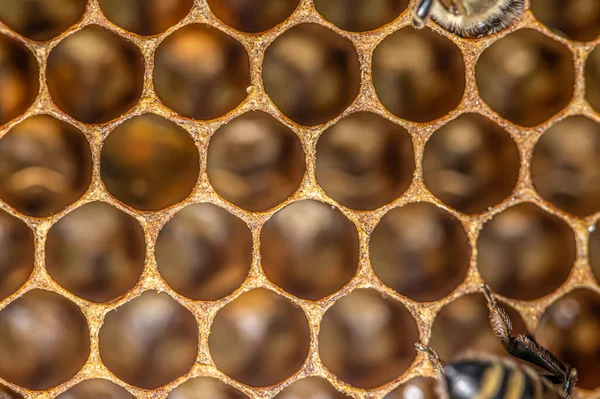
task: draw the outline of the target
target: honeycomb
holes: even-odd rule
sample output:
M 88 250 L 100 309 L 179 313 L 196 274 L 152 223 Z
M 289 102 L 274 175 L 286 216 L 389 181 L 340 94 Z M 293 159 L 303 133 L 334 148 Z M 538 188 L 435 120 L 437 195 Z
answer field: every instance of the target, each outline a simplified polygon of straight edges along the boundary
M 600 184 L 600 4 L 597 0 L 530 0 L 514 25 L 499 34 L 477 39 L 458 38 L 429 21 L 422 31 L 410 26 L 410 0 L 0 0 L 0 396 L 12 398 L 349 398 L 437 398 L 431 364 L 412 347 L 417 340 L 431 344 L 445 360 L 466 350 L 503 353 L 488 324 L 486 305 L 477 287 L 485 280 L 505 304 L 519 332 L 528 331 L 580 371 L 580 397 L 600 398 Z

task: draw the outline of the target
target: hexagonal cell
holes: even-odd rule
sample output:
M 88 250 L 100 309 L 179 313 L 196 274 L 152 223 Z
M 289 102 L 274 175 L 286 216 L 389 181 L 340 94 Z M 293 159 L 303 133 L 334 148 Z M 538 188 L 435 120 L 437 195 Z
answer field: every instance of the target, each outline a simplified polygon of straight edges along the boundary
M 585 68 L 585 85 L 586 97 L 589 102 L 596 112 L 600 112 L 600 44 L 589 54 Z
M 600 3 L 595 0 L 531 0 L 531 9 L 537 19 L 553 31 L 558 34 L 573 40 L 582 41 L 588 41 L 595 40 L 600 34 Z
M 0 0 L 0 20 L 13 30 L 18 33 L 30 39 L 41 41 L 47 41 L 57 36 L 79 21 L 82 17 L 85 11 L 87 0 Z
M 518 180 L 520 164 L 520 158 L 518 148 L 508 133 L 493 122 L 479 114 L 465 114 L 439 128 L 427 142 L 423 157 L 423 176 L 425 184 L 432 194 L 451 207 L 465 213 L 479 213 L 499 203 L 511 194 Z
M 135 399 L 135 397 L 123 388 L 107 380 L 101 379 L 92 379 L 90 380 L 86 380 L 74 386 L 63 393 L 57 396 L 57 399 L 108 399 L 106 398 L 115 399 Z
M 146 389 L 154 389 L 166 384 L 186 373 L 195 364 L 198 348 L 198 328 L 194 316 L 165 293 L 148 291 L 107 314 L 99 333 L 100 357 L 107 368 L 119 378 L 127 383 Z
M 280 111 L 295 122 L 305 125 L 316 125 L 324 123 L 338 116 L 353 102 L 359 91 L 360 81 L 360 67 L 357 53 L 351 42 L 332 31 L 320 25 L 310 23 L 295 26 L 283 33 L 265 50 L 262 75 L 266 92 Z
M 38 115 L 27 119 L 11 128 L 0 140 L 0 198 L 20 212 L 35 217 L 46 217 L 61 211 L 79 199 L 87 190 L 91 182 L 92 168 L 91 152 L 88 141 L 79 130 L 67 123 L 46 115 Z
M 85 299 L 96 302 L 110 301 L 124 294 L 136 284 L 144 267 L 145 248 L 144 233 L 138 222 L 132 217 L 106 203 L 94 202 L 85 205 L 66 215 L 50 228 L 46 242 L 46 269 L 53 279 L 66 289 Z
M 393 209 L 383 216 L 372 234 L 370 244 L 370 256 L 373 269 L 382 282 L 401 294 L 418 301 L 433 301 L 448 295 L 465 279 L 471 256 L 471 250 L 466 232 L 459 221 L 446 211 L 432 204 L 424 203 L 413 203 L 402 207 Z
M 128 31 L 141 35 L 153 35 L 161 33 L 165 31 L 183 19 L 190 11 L 193 5 L 193 0 L 99 0 L 99 4 L 104 15 L 114 24 Z
M 39 70 L 36 59 L 30 51 L 20 43 L 10 37 L 0 34 L 0 125 L 1 125 L 24 113 L 34 102 L 39 90 L 39 82 L 38 78 Z
M 194 300 L 217 300 L 230 294 L 241 285 L 248 274 L 252 260 L 252 238 L 246 223 L 216 205 L 206 203 L 190 205 L 178 212 L 162 229 L 157 240 L 155 248 L 158 268 L 165 281 L 178 293 Z
M 439 395 L 437 391 L 437 379 L 426 377 L 415 377 L 395 388 L 382 399 L 438 399 Z
M 279 0 L 275 1 L 269 0 L 207 0 L 209 6 L 214 15 L 226 24 L 231 26 L 241 31 L 255 33 L 265 31 L 272 28 L 286 20 L 294 11 L 299 4 L 299 0 Z
M 0 277 L 0 300 L 5 298 L 13 293 L 25 283 L 33 270 L 34 262 L 34 238 L 33 233 L 30 228 L 21 221 L 3 210 L 0 210 Z
M 531 173 L 534 186 L 541 196 L 560 208 L 578 216 L 585 216 L 600 210 L 600 187 L 596 184 L 597 178 L 600 174 L 600 125 L 584 116 L 572 116 L 554 125 L 542 135 L 535 147 L 531 163 Z
M 23 399 L 22 395 L 3 385 L 0 385 L 0 398 L 5 399 Z
M 348 384 L 360 388 L 375 388 L 393 380 L 406 371 L 414 359 L 416 354 L 414 343 L 418 341 L 418 333 L 415 321 L 402 304 L 371 289 L 358 289 L 336 301 L 326 312 L 321 323 L 319 337 L 319 350 L 323 365 Z
M 89 355 L 89 333 L 86 318 L 75 304 L 55 293 L 36 289 L 15 300 L 0 312 L 0 376 L 10 382 L 29 389 L 38 390 L 49 389 L 69 380 L 78 372 L 85 363 Z
M 567 280 L 575 260 L 576 252 L 574 233 L 566 223 L 557 217 L 547 213 L 533 204 L 523 203 L 512 207 L 495 216 L 482 227 L 477 244 L 478 254 L 478 268 L 484 280 L 495 291 L 504 296 L 522 300 L 532 300 L 550 294 Z
M 470 294 L 457 299 L 442 308 L 437 315 L 432 326 L 430 345 L 436 350 L 442 360 L 449 361 L 455 357 L 463 354 L 468 351 L 506 356 L 506 350 L 492 330 L 489 318 L 489 311 L 485 297 L 481 294 Z M 516 334 L 527 333 L 524 323 L 518 313 L 510 307 L 502 303 L 500 305 L 506 310 L 514 328 L 512 333 Z
M 279 394 L 274 397 L 277 399 L 310 399 L 348 399 L 350 397 L 338 391 L 325 379 L 318 377 L 309 377 L 296 381 L 282 390 Z
M 457 46 L 449 40 L 427 28 L 420 31 L 407 27 L 393 33 L 382 40 L 373 53 L 373 83 L 380 101 L 393 114 L 403 119 L 416 122 L 428 122 L 441 117 L 457 107 L 463 96 L 465 86 L 464 65 L 461 53 Z
M 189 380 L 178 386 L 169 393 L 166 399 L 247 399 L 248 397 L 236 389 L 216 379 L 208 377 L 198 377 Z
M 304 363 L 309 350 L 309 329 L 307 320 L 303 311 L 294 305 L 287 299 L 269 290 L 259 288 L 245 293 L 223 307 L 214 318 L 208 342 L 212 358 L 218 369 L 232 378 L 249 386 L 267 386 L 282 382 L 298 371 Z
M 395 20 L 407 7 L 409 0 L 355 0 L 351 1 L 345 0 L 314 0 L 315 9 L 327 20 L 341 29 L 356 32 L 362 32 L 376 29 Z
M 317 300 L 334 293 L 350 281 L 357 271 L 359 258 L 358 234 L 355 226 L 335 207 L 313 200 L 303 200 L 291 204 L 279 211 L 266 222 L 261 233 L 261 251 L 262 267 L 269 280 L 293 295 L 306 299 Z
M 207 173 L 211 184 L 220 196 L 240 207 L 252 211 L 265 211 L 283 202 L 297 190 L 303 178 L 306 169 L 304 152 L 298 137 L 288 128 L 266 113 L 259 111 L 251 111 L 220 127 L 211 138 L 207 157 Z
M 128 120 L 121 124 L 106 138 L 101 154 L 101 176 L 107 190 L 118 200 L 136 209 L 144 211 L 155 211 L 171 206 L 187 198 L 191 193 L 198 179 L 199 171 L 199 153 L 194 141 L 187 131 L 176 124 L 154 114 L 145 114 Z
M 600 387 L 600 337 L 597 332 L 600 327 L 600 295 L 586 289 L 578 289 L 562 297 L 547 308 L 541 318 L 536 332 L 536 336 L 541 344 L 547 347 L 557 357 L 577 369 L 579 377 L 578 382 L 578 387 L 586 389 L 594 389 Z
M 542 123 L 567 106 L 572 99 L 575 74 L 573 56 L 566 47 L 539 32 L 532 29 L 523 29 L 514 32 L 500 39 L 483 52 L 476 65 L 476 74 L 477 86 L 482 99 L 496 112 L 502 117 L 516 124 L 524 126 L 534 126 Z
M 57 106 L 66 113 L 82 122 L 94 124 L 107 122 L 120 116 L 134 106 L 138 101 L 142 93 L 144 69 L 141 52 L 136 46 L 117 35 L 98 26 L 88 26 L 62 40 L 51 52 L 48 58 L 47 73 L 47 82 L 50 95 Z
M 239 105 L 247 96 L 246 88 L 250 85 L 249 60 L 247 52 L 241 43 L 216 28 L 201 24 L 190 24 L 169 35 L 156 49 L 153 77 L 156 94 L 165 105 L 183 116 L 196 119 L 205 120 L 217 118 L 231 111 Z
M 356 209 L 367 210 L 375 209 L 392 201 L 403 193 L 411 183 L 415 165 L 411 137 L 405 129 L 377 115 L 366 112 L 360 112 L 345 118 L 326 130 L 319 139 L 317 146 L 316 174 L 319 185 L 335 200 L 345 206 Z

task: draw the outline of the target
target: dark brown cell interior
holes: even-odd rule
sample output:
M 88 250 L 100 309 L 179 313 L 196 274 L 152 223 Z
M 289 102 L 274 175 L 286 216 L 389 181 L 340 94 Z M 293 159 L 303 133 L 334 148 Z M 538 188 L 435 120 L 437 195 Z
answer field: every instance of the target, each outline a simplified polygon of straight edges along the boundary
M 359 91 L 360 75 L 358 56 L 351 42 L 326 28 L 315 24 L 300 24 L 289 29 L 276 39 L 265 51 L 262 75 L 265 89 L 269 97 L 282 113 L 297 123 L 305 125 L 315 125 L 324 123 L 339 115 L 353 102 Z
M 40 390 L 49 389 L 69 380 L 81 369 L 89 356 L 89 332 L 85 317 L 75 304 L 56 293 L 36 289 L 13 301 L 0 312 L 0 352 L 4 355 L 0 356 L 0 376 L 8 381 L 29 389 Z
M 87 0 L 0 0 L 0 20 L 16 32 L 28 38 L 39 41 L 46 41 L 52 39 L 60 34 L 79 21 L 83 16 L 86 6 Z
M 531 0 L 531 9 L 535 17 L 547 27 L 554 32 L 560 35 L 576 41 L 590 41 L 594 40 L 600 36 L 600 2 L 593 0 Z
M 212 136 L 208 147 L 207 164 L 207 172 L 211 185 L 220 196 L 245 210 L 254 211 L 265 211 L 281 203 L 297 190 L 305 173 L 305 155 L 299 139 L 291 130 L 268 114 L 258 111 L 251 111 L 220 127 Z
M 25 112 L 33 103 L 39 91 L 39 82 L 38 77 L 39 71 L 37 62 L 34 56 L 25 46 L 13 39 L 0 34 L 0 126 Z M 0 9 L 2 9 L 2 3 L 0 0 Z
M 287 299 L 267 289 L 259 288 L 244 293 L 218 311 L 214 319 L 208 341 L 211 356 L 218 369 L 230 377 L 249 386 L 269 386 L 282 382 L 297 372 L 303 364 L 307 356 L 309 348 L 309 329 L 307 320 L 303 311 L 294 305 Z
M 101 359 L 110 371 L 123 381 L 141 388 L 154 389 L 166 384 L 188 372 L 196 360 L 198 348 L 198 328 L 194 316 L 167 294 L 148 291 L 107 314 L 99 334 Z
M 477 114 L 465 114 L 439 128 L 427 142 L 423 158 L 423 176 L 425 184 L 430 191 L 443 202 L 455 209 L 465 213 L 480 213 L 499 203 L 511 194 L 517 182 L 520 164 L 518 148 L 508 133 L 487 118 Z
M 172 33 L 156 48 L 153 76 L 154 86 L 157 96 L 165 105 L 183 116 L 196 119 L 207 120 L 220 117 L 237 107 L 246 97 L 250 83 L 248 54 L 242 44 L 218 29 L 202 24 L 190 24 Z
M 358 234 L 354 225 L 336 208 L 324 203 L 312 200 L 303 200 L 291 204 L 279 211 L 266 222 L 261 233 L 261 249 L 262 267 L 269 280 L 293 295 L 306 299 L 317 300 L 334 293 L 350 281 L 357 271 L 359 258 L 358 247 Z
M 127 120 L 111 132 L 104 142 L 101 155 L 101 177 L 108 191 L 118 200 L 133 208 L 145 211 L 158 210 L 176 204 L 190 195 L 197 181 L 199 172 L 199 154 L 193 138 L 184 129 L 172 122 L 153 114 L 147 114 Z
M 294 11 L 299 4 L 299 0 L 207 0 L 208 5 L 215 16 L 226 24 L 244 32 L 256 33 L 270 29 L 286 20 Z
M 86 380 L 70 388 L 65 392 L 57 396 L 57 399 L 135 399 L 135 397 L 126 390 L 110 381 L 102 379 L 89 379 L 91 380 Z
M 114 24 L 128 31 L 141 35 L 154 35 L 164 32 L 172 26 L 176 24 L 188 14 L 193 5 L 193 0 L 99 0 L 100 7 L 104 15 Z
M 38 115 L 27 119 L 12 127 L 0 140 L 0 198 L 20 212 L 33 217 L 46 217 L 61 211 L 79 199 L 87 190 L 91 182 L 92 168 L 91 152 L 88 141 L 79 130 L 67 123 L 46 115 Z
M 392 201 L 403 193 L 411 184 L 415 165 L 411 137 L 404 128 L 374 114 L 362 112 L 344 118 L 325 131 L 319 139 L 317 146 L 317 158 L 316 165 L 317 181 L 327 194 L 342 205 L 356 209 L 375 209 Z
M 46 242 L 46 268 L 51 277 L 66 289 L 85 299 L 96 302 L 110 301 L 124 294 L 137 283 L 144 266 L 145 249 L 144 234 L 142 228 L 134 218 L 106 203 L 96 202 L 86 204 L 68 214 L 51 227 Z
M 531 29 L 522 29 L 512 33 L 494 43 L 482 53 L 476 65 L 476 73 L 477 87 L 482 98 L 490 107 L 502 117 L 516 124 L 524 126 L 534 126 L 542 123 L 567 106 L 573 96 L 574 78 L 574 62 L 572 53 L 564 46 L 539 32 Z
M 433 204 L 423 203 L 412 203 L 399 208 L 392 209 L 382 217 L 372 234 L 370 242 L 370 258 L 374 271 L 382 282 L 399 293 L 417 301 L 432 301 L 440 299 L 456 288 L 465 278 L 469 265 L 471 253 L 467 235 L 460 222 L 447 212 Z
M 439 397 L 437 387 L 438 383 L 436 379 L 431 377 L 414 377 L 396 388 L 386 395 L 383 399 L 438 399 Z
M 371 289 L 358 289 L 339 299 L 327 310 L 320 325 L 319 342 L 319 353 L 325 367 L 348 384 L 356 387 L 370 389 L 380 386 L 397 378 L 409 367 L 416 354 L 414 344 L 418 339 L 416 323 L 408 311 L 402 304 Z
M 586 96 L 587 99 L 596 112 L 600 112 L 600 45 L 598 45 L 589 55 L 585 65 L 585 74 Z
M 297 399 L 301 398 L 330 399 L 348 399 L 350 397 L 338 391 L 325 379 L 318 377 L 309 377 L 297 381 L 286 387 L 282 392 L 275 396 L 276 399 Z
M 185 382 L 172 390 L 167 397 L 167 399 L 247 399 L 248 397 L 236 389 L 216 379 L 208 377 L 196 377 Z
M 393 21 L 407 8 L 409 0 L 314 0 L 314 5 L 317 10 L 324 18 L 338 27 L 347 31 L 362 32 L 378 28 Z
M 590 234 L 589 243 L 588 241 L 589 249 L 589 262 L 593 273 L 597 280 L 600 284 L 600 223 L 597 222 L 595 225 L 589 228 Z
M 416 122 L 428 122 L 441 117 L 457 107 L 463 96 L 465 86 L 464 65 L 461 53 L 458 47 L 449 40 L 435 33 L 428 28 L 418 31 L 409 26 L 393 33 L 383 39 L 374 50 L 372 66 L 373 83 L 380 101 L 391 113 L 403 119 Z
M 1 385 L 0 386 L 0 397 L 3 399 L 23 399 L 23 396 L 20 394 L 5 386 Z
M 479 271 L 487 284 L 501 295 L 522 300 L 532 300 L 551 293 L 566 281 L 574 264 L 576 254 L 574 234 L 570 227 L 562 220 L 529 203 L 524 203 L 512 207 L 495 216 L 483 226 L 477 242 Z
M 47 82 L 50 95 L 57 106 L 67 114 L 82 122 L 94 124 L 107 122 L 118 117 L 134 106 L 138 101 L 142 92 L 144 70 L 142 56 L 139 48 L 114 33 L 95 25 L 91 25 L 63 39 L 51 52 L 48 58 L 47 73 Z
M 252 237 L 245 223 L 225 210 L 213 204 L 202 203 L 188 206 L 180 211 L 163 227 L 156 242 L 155 251 L 159 271 L 167 283 L 177 292 L 189 298 L 197 300 L 217 300 L 230 294 L 242 284 L 249 271 L 252 259 Z
M 34 238 L 33 233 L 30 228 L 17 218 L 0 209 L 0 277 L 0 299 L 4 299 L 13 293 L 26 282 L 33 269 L 34 255 Z
M 562 297 L 548 307 L 540 320 L 536 335 L 541 344 L 546 346 L 561 360 L 576 368 L 578 372 L 578 386 L 585 389 L 592 389 L 600 387 L 600 336 L 597 331 L 600 326 L 600 296 L 596 293 L 586 289 L 578 289 Z
M 531 172 L 533 184 L 542 197 L 564 210 L 578 216 L 586 216 L 600 210 L 600 187 L 597 183 L 600 178 L 600 124 L 582 116 L 572 116 L 555 124 L 541 136 L 535 147 L 531 163 Z

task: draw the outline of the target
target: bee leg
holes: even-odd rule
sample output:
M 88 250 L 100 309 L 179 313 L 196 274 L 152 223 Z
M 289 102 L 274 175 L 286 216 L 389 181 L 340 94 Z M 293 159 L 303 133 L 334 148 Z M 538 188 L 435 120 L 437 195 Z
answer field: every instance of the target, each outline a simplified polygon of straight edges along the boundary
M 417 0 L 418 5 L 413 13 L 412 23 L 415 28 L 420 29 L 424 27 L 425 22 L 429 15 L 430 11 L 432 5 L 434 0 Z
M 482 290 L 488 302 L 488 307 L 491 311 L 489 316 L 492 329 L 496 335 L 508 351 L 510 352 L 510 346 L 512 335 L 512 324 L 508 315 L 504 309 L 498 305 L 496 300 L 492 295 L 487 285 L 482 285 Z
M 416 343 L 415 346 L 417 350 L 424 353 L 432 364 L 436 372 L 440 376 L 442 376 L 444 371 L 444 362 L 440 360 L 440 359 L 436 352 L 430 347 L 424 345 L 420 343 Z

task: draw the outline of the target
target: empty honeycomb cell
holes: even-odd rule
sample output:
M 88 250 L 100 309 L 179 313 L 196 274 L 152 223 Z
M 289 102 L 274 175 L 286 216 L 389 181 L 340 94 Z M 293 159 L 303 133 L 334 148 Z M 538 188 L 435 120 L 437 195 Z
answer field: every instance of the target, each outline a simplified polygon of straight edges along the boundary
M 303 148 L 297 136 L 287 127 L 266 113 L 259 111 L 251 111 L 220 127 L 211 138 L 207 157 L 207 174 L 214 189 L 223 198 L 246 210 L 255 211 L 265 211 L 281 203 L 296 191 L 302 180 L 306 169 Z
M 478 268 L 484 280 L 495 291 L 504 296 L 522 300 L 532 300 L 550 294 L 567 280 L 575 260 L 576 254 L 574 233 L 566 223 L 557 217 L 548 213 L 531 203 L 525 203 L 511 207 L 499 214 L 483 225 L 477 244 L 478 254 Z
M 575 76 L 573 55 L 564 45 L 533 29 L 521 29 L 501 38 L 482 53 L 476 65 L 476 77 L 478 90 L 483 100 L 502 117 L 516 124 L 524 126 L 533 126 L 543 123 L 568 105 L 572 98 Z
M 596 112 L 600 112 L 600 44 L 589 54 L 585 68 L 585 85 L 587 99 Z
M 236 389 L 216 379 L 208 377 L 199 377 L 188 380 L 171 391 L 167 397 L 167 399 L 247 399 L 248 397 Z
M 348 31 L 361 32 L 375 29 L 391 22 L 399 16 L 408 6 L 408 0 L 314 0 L 314 4 L 316 9 L 323 17 L 338 27 Z
M 411 183 L 415 165 L 411 137 L 405 129 L 380 116 L 371 113 L 361 112 L 342 119 L 323 133 L 319 139 L 317 146 L 316 174 L 319 184 L 329 196 L 344 206 L 356 209 L 375 209 L 392 201 L 403 193 Z
M 24 46 L 15 40 L 4 35 L 0 34 L 0 126 L 25 112 L 33 103 L 39 91 L 39 82 L 38 77 L 39 71 L 36 60 L 32 53 Z M 2 9 L 1 2 L 0 3 L 0 9 Z
M 359 91 L 360 81 L 360 67 L 357 53 L 351 42 L 325 27 L 310 23 L 295 26 L 283 33 L 265 51 L 262 74 L 265 90 L 270 98 L 280 111 L 295 122 L 305 125 L 315 125 L 324 123 L 338 116 L 353 102 Z
M 270 386 L 284 381 L 298 371 L 306 359 L 309 348 L 309 329 L 306 317 L 302 310 L 283 297 L 263 288 L 258 288 L 242 294 L 219 311 L 214 319 L 208 341 L 212 358 L 218 369 L 230 377 L 249 386 Z
M 436 379 L 427 377 L 415 377 L 395 388 L 382 399 L 437 399 L 441 396 L 437 392 L 436 388 L 438 383 Z
M 359 258 L 358 241 L 358 234 L 355 226 L 336 208 L 327 204 L 313 200 L 302 200 L 291 204 L 279 211 L 266 222 L 261 233 L 261 253 L 262 267 L 269 280 L 293 295 L 306 299 L 317 300 L 334 293 L 350 281 L 357 271 Z
M 0 198 L 20 212 L 35 217 L 46 217 L 61 211 L 79 199 L 88 189 L 92 176 L 92 158 L 88 141 L 79 130 L 67 123 L 46 115 L 39 115 L 28 118 L 13 127 L 0 140 Z
M 2 385 L 0 385 L 0 398 L 5 399 L 23 399 L 23 396 L 9 388 Z
M 93 379 L 89 380 L 86 380 L 69 389 L 55 398 L 59 399 L 134 399 L 136 398 L 123 388 L 107 380 L 101 379 Z
M 252 238 L 249 230 L 244 222 L 216 205 L 205 203 L 188 206 L 177 213 L 161 230 L 155 248 L 158 268 L 165 281 L 178 293 L 194 300 L 217 300 L 230 294 L 241 285 L 248 274 L 252 260 Z
M 100 7 L 105 16 L 114 24 L 128 31 L 136 33 L 140 35 L 154 35 L 164 32 L 172 26 L 176 24 L 188 14 L 193 5 L 193 0 L 99 0 Z
M 595 39 L 600 36 L 600 3 L 596 0 L 531 0 L 531 9 L 537 19 L 553 31 L 558 34 L 577 41 L 590 41 Z
M 417 31 L 410 26 L 395 32 L 384 38 L 374 51 L 372 66 L 373 83 L 380 101 L 390 112 L 399 117 L 413 122 L 428 122 L 441 117 L 457 107 L 463 96 L 465 86 L 464 63 L 459 48 L 449 40 L 427 28 Z
M 64 39 L 53 49 L 48 57 L 47 72 L 47 83 L 50 94 L 55 104 L 66 113 L 78 120 L 86 123 L 95 124 L 107 122 L 120 116 L 134 106 L 138 101 L 142 93 L 143 79 L 143 64 L 141 52 L 136 46 L 117 35 L 101 27 L 92 25 L 88 26 Z
M 318 377 L 309 377 L 297 381 L 288 386 L 274 398 L 278 399 L 348 399 L 350 397 L 338 391 L 325 379 Z
M 428 141 L 423 156 L 423 176 L 425 184 L 432 194 L 451 207 L 465 213 L 479 213 L 499 203 L 511 194 L 517 182 L 519 174 L 520 161 L 518 148 L 508 133 L 493 122 L 480 115 L 471 113 L 462 115 L 438 129 Z
M 207 3 L 214 15 L 226 24 L 244 32 L 255 33 L 261 32 L 272 28 L 286 20 L 292 14 L 299 4 L 299 0 L 279 0 L 275 1 L 269 0 L 207 0 Z
M 40 390 L 51 388 L 69 380 L 81 369 L 89 356 L 89 332 L 85 317 L 76 305 L 58 294 L 51 292 L 37 289 L 28 292 L 4 308 L 0 313 L 0 376 L 10 382 L 29 389 Z
M 101 177 L 109 193 L 125 204 L 141 211 L 155 211 L 178 203 L 190 195 L 198 179 L 200 167 L 198 151 L 194 141 L 187 131 L 174 123 L 154 114 L 145 114 L 128 120 L 116 127 L 105 140 L 101 155 Z
M 46 269 L 53 279 L 66 289 L 85 299 L 96 302 L 105 302 L 116 298 L 124 294 L 136 284 L 144 266 L 145 246 L 143 229 L 135 219 L 112 206 L 102 202 L 95 202 L 86 204 L 66 215 L 50 228 L 46 242 Z
M 578 216 L 585 216 L 600 210 L 600 187 L 597 183 L 600 178 L 600 124 L 582 116 L 572 116 L 554 125 L 542 135 L 535 147 L 531 163 L 531 173 L 534 186 L 542 197 L 564 210 Z
M 406 371 L 417 354 L 413 344 L 418 341 L 418 333 L 415 321 L 402 304 L 371 289 L 358 289 L 336 301 L 326 312 L 321 323 L 319 337 L 319 350 L 323 365 L 348 384 L 360 388 L 371 389 L 392 381 Z
M 588 230 L 592 231 L 591 232 L 589 240 L 589 262 L 593 272 L 598 282 L 600 282 L 600 222 L 598 222 Z
M 471 257 L 471 250 L 466 232 L 459 221 L 446 211 L 432 204 L 426 203 L 412 203 L 399 208 L 392 209 L 382 217 L 372 234 L 370 242 L 370 259 L 375 272 L 382 282 L 401 294 L 418 301 L 432 301 L 440 299 L 452 292 L 465 278 Z
M 246 88 L 250 86 L 249 61 L 248 54 L 242 44 L 216 28 L 201 24 L 190 24 L 169 35 L 156 50 L 154 69 L 154 86 L 159 99 L 169 108 L 186 117 L 203 120 L 215 119 L 231 111 L 239 105 L 247 96 Z
M 99 334 L 100 355 L 103 362 L 110 371 L 123 381 L 141 388 L 154 389 L 166 384 L 186 373 L 196 361 L 198 347 L 198 329 L 194 316 L 165 293 L 148 291 L 107 314 Z
M 28 38 L 39 41 L 46 41 L 52 39 L 79 21 L 83 16 L 86 6 L 87 0 L 0 0 L 0 20 L 13 30 L 18 33 Z
M 13 293 L 24 284 L 30 275 L 33 269 L 34 257 L 34 238 L 33 233 L 30 228 L 21 221 L 3 210 L 0 210 L 0 299 L 4 299 Z
M 600 296 L 595 292 L 585 289 L 577 289 L 559 299 L 547 308 L 541 318 L 536 332 L 536 336 L 541 344 L 545 346 L 560 359 L 578 370 L 578 387 L 586 389 L 592 389 L 600 387 L 600 336 L 598 332 L 600 328 Z
M 481 294 L 471 294 L 459 298 L 444 306 L 437 315 L 432 326 L 430 345 L 435 349 L 443 361 L 448 361 L 469 351 L 503 356 L 507 356 L 506 350 L 493 331 L 489 319 L 489 311 L 485 297 Z M 523 334 L 527 332 L 522 319 L 516 311 L 505 304 L 499 304 L 506 310 L 514 328 L 513 334 Z

